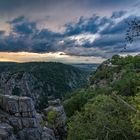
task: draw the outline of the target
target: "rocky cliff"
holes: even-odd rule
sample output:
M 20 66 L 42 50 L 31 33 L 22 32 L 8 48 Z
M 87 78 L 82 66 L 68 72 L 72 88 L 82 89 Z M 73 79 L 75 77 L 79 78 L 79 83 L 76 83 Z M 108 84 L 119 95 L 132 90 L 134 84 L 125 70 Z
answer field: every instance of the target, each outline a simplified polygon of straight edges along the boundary
M 49 125 L 51 125 L 54 131 L 55 135 L 58 140 L 64 140 L 66 138 L 67 134 L 67 125 L 66 116 L 63 105 L 61 103 L 59 99 L 55 100 L 53 100 L 49 101 L 49 107 L 45 109 L 44 110 L 44 119 L 48 121 Z
M 71 91 L 81 86 L 85 83 L 86 79 L 86 77 L 85 73 L 77 68 L 73 67 L 72 66 L 59 63 L 45 63 L 41 62 L 43 63 L 24 63 L 20 64 L 14 63 L 0 63 L 0 88 L 2 93 L 5 94 L 11 95 L 26 96 L 31 97 L 35 103 L 37 108 L 42 109 L 47 106 L 47 101 L 49 96 L 52 96 L 56 98 L 60 98 L 64 96 L 66 93 Z
M 6 95 L 1 95 L 0 98 L 0 140 L 57 140 L 62 140 L 56 134 L 54 129 L 50 127 L 49 126 L 47 122 L 48 118 L 44 114 L 45 121 L 42 117 L 41 114 L 38 114 L 35 109 L 34 106 L 32 99 L 28 97 L 22 97 Z M 64 117 L 61 116 L 62 121 L 63 120 L 67 118 L 64 116 L 62 116 Z

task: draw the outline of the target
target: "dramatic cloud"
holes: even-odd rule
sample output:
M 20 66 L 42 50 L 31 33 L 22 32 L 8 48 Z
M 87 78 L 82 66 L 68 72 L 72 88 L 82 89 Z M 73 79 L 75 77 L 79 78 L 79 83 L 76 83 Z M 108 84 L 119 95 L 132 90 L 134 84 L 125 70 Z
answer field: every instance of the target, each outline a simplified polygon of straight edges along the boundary
M 0 20 L 0 52 L 4 53 L 11 52 L 16 56 L 16 51 L 19 55 L 22 52 L 30 53 L 24 56 L 28 58 L 28 59 L 34 55 L 36 56 L 35 60 L 42 55 L 45 54 L 45 58 L 48 58 L 48 54 L 52 54 L 57 56 L 57 53 L 60 52 L 64 53 L 70 61 L 74 61 L 74 58 L 80 62 L 80 60 L 90 62 L 97 57 L 100 61 L 110 57 L 115 54 L 121 54 L 123 55 L 133 53 L 140 53 L 139 40 L 136 40 L 132 45 L 128 45 L 125 39 L 125 34 L 128 27 L 128 22 L 137 16 L 139 19 L 140 17 L 138 6 L 140 4 L 138 0 L 130 1 L 132 0 L 120 0 L 116 1 L 112 0 L 29 0 L 31 1 L 23 0 L 15 0 L 11 1 L 7 0 L 0 0 L 0 14 L 2 17 Z M 59 60 L 63 61 L 64 57 Z M 14 58 L 9 57 L 13 60 Z
M 22 16 L 20 17 L 19 17 L 9 22 L 12 26 L 12 29 L 13 33 L 17 33 L 21 35 L 26 35 L 31 34 L 35 32 L 37 32 L 36 22 L 32 22 L 28 21 L 29 20 Z
M 76 19 L 82 16 L 87 17 L 89 17 L 96 13 L 99 15 L 105 16 L 109 16 L 114 11 L 120 11 L 121 9 L 126 10 L 128 10 L 132 8 L 137 9 L 139 10 L 139 6 L 140 6 L 139 0 L 0 0 L 0 17 L 1 17 L 0 21 L 3 20 L 8 20 L 18 16 L 25 15 L 29 17 L 31 19 L 41 20 L 44 19 L 45 21 L 47 16 L 47 23 L 46 25 L 44 20 L 44 22 L 42 21 L 43 26 L 49 27 L 50 28 L 54 30 L 59 30 L 61 25 L 65 24 L 65 23 Z
M 11 52 L 18 52 L 23 51 L 39 53 L 52 52 L 56 52 L 60 51 L 66 53 L 70 55 L 81 56 L 98 56 L 104 58 L 110 57 L 116 53 L 124 52 L 123 49 L 126 43 L 125 40 L 125 32 L 128 27 L 127 22 L 135 17 L 131 15 L 127 16 L 124 16 L 128 14 L 123 11 L 119 11 L 113 13 L 110 18 L 105 17 L 101 17 L 94 15 L 89 18 L 80 17 L 79 21 L 65 24 L 65 31 L 62 33 L 54 32 L 46 28 L 44 29 L 38 29 L 36 21 L 30 21 L 26 18 L 22 16 L 14 19 L 8 22 L 11 26 L 11 31 L 9 36 L 5 36 L 4 40 L 0 40 L 0 51 Z M 127 52 L 133 51 L 134 52 L 138 51 L 138 44 L 132 49 L 128 48 Z M 5 34 L 2 31 L 1 34 Z

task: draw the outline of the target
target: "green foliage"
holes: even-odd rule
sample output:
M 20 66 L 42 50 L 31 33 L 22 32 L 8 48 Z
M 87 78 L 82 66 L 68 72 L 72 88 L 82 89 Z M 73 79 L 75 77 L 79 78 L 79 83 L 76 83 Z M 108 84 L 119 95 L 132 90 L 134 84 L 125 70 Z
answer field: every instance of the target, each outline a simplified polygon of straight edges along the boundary
M 99 66 L 97 70 L 92 74 L 91 73 L 90 79 L 89 86 L 86 88 L 76 92 L 64 101 L 64 105 L 66 112 L 67 116 L 69 117 L 69 121 L 68 125 L 69 127 L 68 140 L 85 140 L 89 139 L 102 140 L 138 140 L 140 137 L 140 56 L 136 56 L 132 57 L 133 56 L 121 57 L 116 54 L 113 58 L 108 60 Z M 127 108 L 123 103 L 116 100 L 111 96 L 113 91 L 117 92 L 125 102 L 130 104 L 130 106 L 135 106 L 137 111 L 136 113 Z
M 14 127 L 13 129 L 13 133 L 16 134 L 20 131 L 19 130 L 18 127 Z
M 30 85 L 34 88 L 30 90 L 34 90 L 38 91 L 39 90 L 44 92 L 40 93 L 43 95 L 37 95 L 40 96 L 37 106 L 36 104 L 37 109 L 41 110 L 47 106 L 47 98 L 48 96 L 52 96 L 56 98 L 63 98 L 67 92 L 70 92 L 78 88 L 79 88 L 85 84 L 87 79 L 86 80 L 87 73 L 73 66 L 60 63 L 52 62 L 33 62 L 29 63 L 0 63 L 0 73 L 2 73 L 4 71 L 9 73 L 6 80 L 8 81 L 12 76 L 15 78 L 16 82 L 17 82 L 23 78 L 24 74 L 28 74 L 31 75 L 31 79 L 33 76 L 33 85 Z M 16 86 L 13 90 L 13 95 L 21 95 L 20 92 L 21 92 L 19 88 L 17 87 Z M 26 96 L 28 96 L 28 93 L 26 93 Z M 45 95 L 42 94 L 43 93 L 45 93 Z
M 120 79 L 113 84 L 113 86 L 114 90 L 118 91 L 119 94 L 129 96 L 134 96 L 136 92 L 136 86 L 137 80 L 137 76 L 135 72 L 128 72 L 124 73 L 122 77 L 120 78 L 122 79 Z
M 87 97 L 91 94 L 89 93 L 87 94 L 86 95 L 84 91 L 78 91 L 75 93 L 73 93 L 73 96 L 66 100 L 65 100 L 63 104 L 64 104 L 65 111 L 68 117 L 72 116 L 74 113 L 74 112 L 78 111 L 82 110 L 81 109 L 87 101 L 89 97 Z
M 122 106 L 116 102 L 108 96 L 104 95 L 100 95 L 93 99 L 88 102 L 85 106 L 82 112 L 78 113 L 76 113 L 76 115 L 72 117 L 70 122 L 69 123 L 69 131 L 68 140 L 83 140 L 92 139 L 105 140 L 103 139 L 112 140 L 120 140 L 135 139 L 135 138 L 131 130 L 132 130 L 132 126 L 127 116 L 128 114 L 126 109 Z
M 137 82 L 139 78 L 137 74 L 140 70 L 140 56 L 134 56 L 136 57 L 129 56 L 125 57 L 121 57 L 117 55 L 116 55 L 111 58 L 113 59 L 108 60 L 102 64 L 101 65 L 96 71 L 96 72 L 91 75 L 90 80 L 90 85 L 99 85 L 100 87 L 100 81 L 103 80 L 104 80 L 106 84 L 103 85 L 106 86 L 107 86 L 112 88 L 113 90 L 118 91 L 119 94 L 129 96 L 134 96 L 136 92 L 136 90 Z
M 0 91 L 0 104 L 2 101 L 2 95 Z
M 12 89 L 12 94 L 15 95 L 20 96 L 21 92 L 21 89 L 17 87 L 14 87 L 13 91 Z
M 46 126 L 47 121 L 46 121 L 42 119 L 40 123 L 40 124 L 42 127 Z
M 48 104 L 48 96 L 43 95 L 41 96 L 40 97 L 35 106 L 38 110 L 38 111 L 42 111 L 42 108 L 43 110 L 45 106 L 46 108 Z
M 133 129 L 134 133 L 140 137 L 140 111 L 139 113 L 140 109 L 140 93 L 139 93 L 135 96 L 134 101 L 134 103 L 136 106 L 138 110 L 139 111 L 131 116 L 131 120 L 133 125 Z
M 72 96 L 67 99 L 65 99 L 65 101 L 63 103 L 64 107 L 67 117 L 71 117 L 75 112 L 80 111 L 81 111 L 81 110 L 83 107 L 88 101 L 89 100 L 100 94 L 104 94 L 109 95 L 107 94 L 111 93 L 112 89 L 108 87 L 104 87 L 100 88 L 96 87 L 95 89 L 89 88 L 80 90 L 73 93 Z
M 53 111 L 49 111 L 48 116 L 48 123 L 52 125 L 56 124 L 55 123 L 55 121 L 58 115 L 57 111 L 51 110 Z

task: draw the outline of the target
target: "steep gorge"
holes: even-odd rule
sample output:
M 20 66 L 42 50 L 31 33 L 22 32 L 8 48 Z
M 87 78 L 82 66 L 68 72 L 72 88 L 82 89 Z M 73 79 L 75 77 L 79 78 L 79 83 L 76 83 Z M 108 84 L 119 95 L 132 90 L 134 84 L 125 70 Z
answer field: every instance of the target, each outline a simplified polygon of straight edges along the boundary
M 47 102 L 48 98 L 61 98 L 66 95 L 67 92 L 70 92 L 77 88 L 81 87 L 86 81 L 86 76 L 87 74 L 79 69 L 72 66 L 59 63 L 51 62 L 49 63 L 41 62 L 39 63 L 0 63 L 0 88 L 2 93 L 5 94 L 11 95 L 26 96 L 31 97 L 34 101 L 38 109 L 43 109 L 46 105 L 47 107 Z

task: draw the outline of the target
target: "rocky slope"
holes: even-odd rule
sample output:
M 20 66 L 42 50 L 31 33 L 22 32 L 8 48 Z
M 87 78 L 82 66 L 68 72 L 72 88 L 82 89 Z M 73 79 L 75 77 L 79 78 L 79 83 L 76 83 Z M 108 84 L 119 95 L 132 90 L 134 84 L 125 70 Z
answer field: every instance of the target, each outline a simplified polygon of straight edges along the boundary
M 67 93 L 65 92 L 69 92 L 79 87 L 85 83 L 86 79 L 86 74 L 82 71 L 77 68 L 73 67 L 72 66 L 59 63 L 24 63 L 20 64 L 14 63 L 0 63 L 0 88 L 2 93 L 5 94 L 11 95 L 26 96 L 30 97 L 35 101 L 37 108 L 42 109 L 47 105 L 48 96 L 49 97 L 61 98 L 65 94 Z
M 1 95 L 0 98 L 0 140 L 63 140 L 64 136 L 60 135 L 60 132 L 58 134 L 59 129 L 63 130 L 64 126 L 66 130 L 66 117 L 64 112 L 63 107 L 60 103 L 59 99 L 55 101 L 52 101 L 56 104 L 52 104 L 47 108 L 44 110 L 48 110 L 46 115 L 45 113 L 42 119 L 42 115 L 37 113 L 34 107 L 34 105 L 32 99 L 28 97 L 22 97 L 6 95 Z M 58 112 L 59 116 L 55 116 L 57 117 L 54 119 L 58 120 L 54 123 L 57 128 L 51 127 L 50 128 L 50 123 L 48 123 L 48 114 L 50 110 L 55 110 Z M 64 132 L 65 131 L 60 131 L 62 132 Z M 59 101 L 59 105 L 58 102 L 58 101 Z
M 45 109 L 44 110 L 44 120 L 47 120 L 51 125 L 54 131 L 55 135 L 57 139 L 62 140 L 66 138 L 67 134 L 67 121 L 66 116 L 63 105 L 61 103 L 59 99 L 53 101 L 49 101 L 49 107 Z

